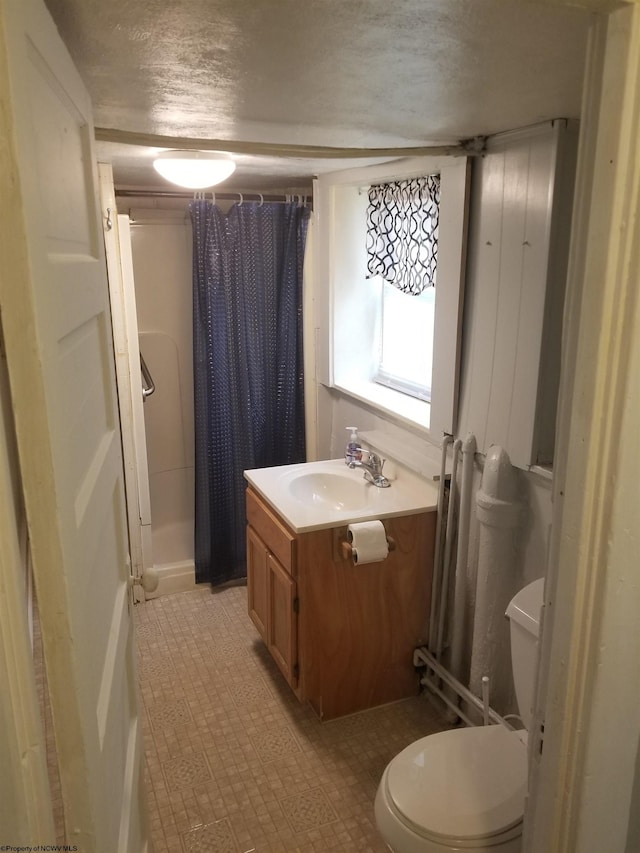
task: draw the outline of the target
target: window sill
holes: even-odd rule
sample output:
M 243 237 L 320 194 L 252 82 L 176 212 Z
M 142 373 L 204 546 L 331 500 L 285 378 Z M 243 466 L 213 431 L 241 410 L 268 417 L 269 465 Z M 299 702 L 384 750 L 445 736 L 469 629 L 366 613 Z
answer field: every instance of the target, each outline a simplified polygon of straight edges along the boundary
M 390 416 L 400 422 L 428 433 L 430 422 L 430 403 L 414 398 L 393 389 L 368 381 L 355 381 L 333 384 L 336 389 L 359 401 L 367 404 L 382 414 Z

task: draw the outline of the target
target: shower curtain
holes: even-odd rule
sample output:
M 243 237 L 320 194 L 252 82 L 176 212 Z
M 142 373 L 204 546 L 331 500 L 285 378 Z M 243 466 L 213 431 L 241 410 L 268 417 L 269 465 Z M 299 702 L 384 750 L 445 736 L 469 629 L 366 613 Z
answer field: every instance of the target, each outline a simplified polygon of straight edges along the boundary
M 196 581 L 217 585 L 246 576 L 245 505 L 244 469 L 305 461 L 302 328 L 302 275 L 308 211 L 302 204 L 244 203 L 234 205 L 226 215 L 212 202 L 197 200 L 190 204 L 194 238 L 193 273 L 195 435 L 195 549 Z

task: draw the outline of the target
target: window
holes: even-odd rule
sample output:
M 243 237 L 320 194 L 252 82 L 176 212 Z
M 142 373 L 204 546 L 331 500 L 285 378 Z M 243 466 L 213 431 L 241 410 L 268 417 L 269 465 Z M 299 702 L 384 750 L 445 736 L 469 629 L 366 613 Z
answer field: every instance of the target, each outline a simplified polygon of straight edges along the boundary
M 408 294 L 381 280 L 381 312 L 378 368 L 374 381 L 398 391 L 428 402 L 432 401 L 431 394 L 435 308 L 435 287 L 426 288 L 420 295 Z
M 457 399 L 467 206 L 468 166 L 464 156 L 404 159 L 367 168 L 326 174 L 317 179 L 314 194 L 314 207 L 317 213 L 316 274 L 314 301 L 316 337 L 306 345 L 314 347 L 317 381 L 401 423 L 432 431 L 439 440 L 443 432 L 453 433 Z M 379 276 L 369 278 L 366 247 L 368 192 L 372 185 L 438 174 L 441 178 L 437 266 L 438 286 L 416 303 L 417 296 L 388 292 Z M 418 376 L 405 370 L 407 360 L 421 365 Z M 433 319 L 419 318 L 423 311 Z M 427 365 L 432 354 L 432 368 Z
M 368 276 L 382 278 L 382 287 L 379 356 L 375 381 L 408 395 L 430 402 L 431 396 L 435 302 L 434 288 L 437 276 L 438 236 L 440 197 L 440 174 L 432 174 L 406 180 L 372 185 L 368 192 L 366 247 Z

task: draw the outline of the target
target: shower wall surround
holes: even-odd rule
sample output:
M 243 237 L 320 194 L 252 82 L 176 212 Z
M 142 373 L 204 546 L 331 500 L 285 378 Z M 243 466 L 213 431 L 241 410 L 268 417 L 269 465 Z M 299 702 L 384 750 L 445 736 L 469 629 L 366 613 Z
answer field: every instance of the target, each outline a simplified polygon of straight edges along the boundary
M 153 560 L 160 579 L 158 589 L 150 597 L 191 588 L 195 585 L 193 532 L 194 516 L 194 471 L 191 264 L 191 226 L 186 210 L 143 209 L 131 210 L 131 236 L 140 342 L 140 347 L 154 379 L 156 391 L 144 404 L 151 507 Z

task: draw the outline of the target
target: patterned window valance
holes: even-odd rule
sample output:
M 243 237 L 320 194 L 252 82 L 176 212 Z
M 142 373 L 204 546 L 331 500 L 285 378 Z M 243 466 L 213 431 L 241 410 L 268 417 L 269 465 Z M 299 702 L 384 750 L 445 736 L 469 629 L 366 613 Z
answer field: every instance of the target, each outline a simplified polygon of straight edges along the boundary
M 378 275 L 403 292 L 418 295 L 426 288 L 435 286 L 437 257 L 440 187 L 440 175 L 431 175 L 414 179 L 371 186 L 369 190 L 369 203 L 367 211 L 367 265 L 369 277 Z

